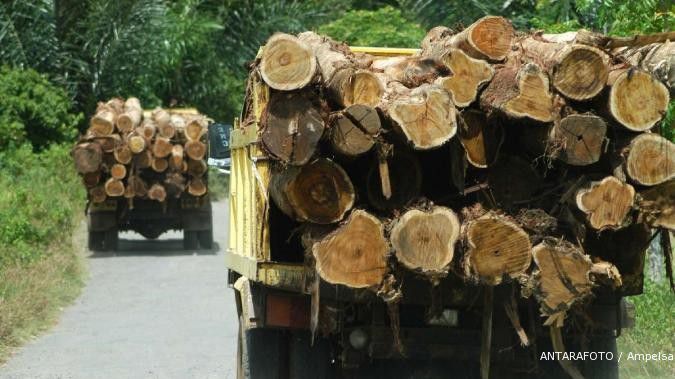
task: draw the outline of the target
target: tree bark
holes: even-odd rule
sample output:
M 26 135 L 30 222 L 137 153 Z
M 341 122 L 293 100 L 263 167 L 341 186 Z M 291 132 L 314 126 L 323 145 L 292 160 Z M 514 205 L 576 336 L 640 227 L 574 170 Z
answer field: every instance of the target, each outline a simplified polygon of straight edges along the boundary
M 113 178 L 109 178 L 105 184 L 105 192 L 107 196 L 112 197 L 118 197 L 124 195 L 124 185 L 122 181 L 118 179 Z
M 332 127 L 330 130 L 330 139 L 333 149 L 337 152 L 344 155 L 354 157 L 362 154 L 370 150 L 375 143 L 375 139 L 379 134 L 381 130 L 381 124 L 379 116 L 376 110 L 366 105 L 358 104 L 350 106 L 343 111 L 336 114 L 332 119 Z
M 507 217 L 490 212 L 476 219 L 470 221 L 463 227 L 467 250 L 464 260 L 464 268 L 466 276 L 479 282 L 497 286 L 506 277 L 514 279 L 524 274 L 531 262 L 531 245 L 528 234 L 519 226 Z
M 317 65 L 316 58 L 312 50 L 308 45 L 292 35 L 281 33 L 272 35 L 265 45 L 262 52 L 262 56 L 258 68 L 262 78 L 266 84 L 275 89 L 285 91 L 289 91 L 302 88 L 309 84 L 314 77 L 317 70 Z
M 319 224 L 330 224 L 342 220 L 347 212 L 353 207 L 355 199 L 355 192 L 351 181 L 346 173 L 339 165 L 325 158 L 321 158 L 303 166 L 290 166 L 280 172 L 274 173 L 271 179 L 269 191 L 275 203 L 283 213 L 292 218 L 302 222 L 307 221 Z
M 515 31 L 510 21 L 502 17 L 494 16 L 485 16 L 475 22 L 459 33 L 455 34 L 450 29 L 443 27 L 437 27 L 432 29 L 423 40 L 422 45 L 422 49 L 423 55 L 434 55 L 435 52 L 442 52 L 450 48 L 459 48 L 474 58 L 495 61 L 499 61 L 504 60 L 510 51 L 512 42 L 515 35 Z
M 265 148 L 274 158 L 291 165 L 304 165 L 312 158 L 325 128 L 324 122 L 319 108 L 311 102 L 311 93 L 272 93 L 268 104 L 263 114 L 262 123 L 264 127 L 261 138 L 262 143 Z
M 666 113 L 670 99 L 668 88 L 649 73 L 634 68 L 626 69 L 621 68 L 610 71 L 608 82 L 610 86 L 608 106 L 610 114 L 624 127 L 632 131 L 647 131 L 656 125 Z
M 635 189 L 629 184 L 624 183 L 612 176 L 608 176 L 601 181 L 591 183 L 588 187 L 578 190 L 576 194 L 576 204 L 579 209 L 587 215 L 587 220 L 591 227 L 598 230 L 619 228 L 623 226 L 629 212 L 633 207 L 635 196 Z
M 122 164 L 117 163 L 112 166 L 110 170 L 111 177 L 118 180 L 121 180 L 125 178 L 127 174 L 127 169 L 125 168 L 127 167 Z
M 671 230 L 675 230 L 675 181 L 672 180 L 660 185 L 652 187 L 640 193 L 637 202 L 640 213 L 638 221 L 647 223 L 650 227 L 655 228 L 661 227 Z
M 546 149 L 553 152 L 555 157 L 568 164 L 576 166 L 585 166 L 598 162 L 602 154 L 604 145 L 607 127 L 606 123 L 601 117 L 590 114 L 572 114 L 562 119 L 559 123 L 555 123 L 550 131 L 549 138 L 550 146 Z
M 452 96 L 454 104 L 458 107 L 467 107 L 475 101 L 480 89 L 494 77 L 494 69 L 490 64 L 483 60 L 475 59 L 468 56 L 462 50 L 451 48 L 438 58 L 451 72 L 450 76 L 444 76 L 437 79 L 435 83 L 447 90 Z
M 76 145 L 72 153 L 76 169 L 81 174 L 91 173 L 98 171 L 102 162 L 103 152 L 99 144 L 92 142 L 84 142 Z
M 412 57 L 396 57 L 374 61 L 372 65 L 372 69 L 381 70 L 389 81 L 396 81 L 409 88 L 414 88 L 426 83 L 431 84 L 440 76 L 445 76 L 449 74 L 448 68 L 444 64 L 444 63 L 435 57 L 414 56 Z
M 383 192 L 380 165 L 380 161 L 373 161 L 367 174 L 366 185 L 367 198 L 370 205 L 381 211 L 390 211 L 402 208 L 411 201 L 419 197 L 422 187 L 422 168 L 419 161 L 415 155 L 407 152 L 400 148 L 395 148 L 391 156 L 386 159 L 388 173 L 388 177 L 390 196 L 387 198 Z
M 484 113 L 473 109 L 469 109 L 461 113 L 460 118 L 461 120 L 458 135 L 465 152 L 467 160 L 473 166 L 479 168 L 486 168 L 495 163 L 504 138 L 502 129 L 499 124 L 492 122 L 488 122 L 487 118 Z
M 664 138 L 656 134 L 650 133 L 645 133 L 637 136 L 631 141 L 625 165 L 625 170 L 629 177 L 637 183 L 647 186 L 651 186 L 660 184 L 675 178 L 675 144 Z
M 429 209 L 412 209 L 406 212 L 395 221 L 390 233 L 390 238 L 397 260 L 406 268 L 434 277 L 446 275 L 450 264 L 454 256 L 455 245 L 460 234 L 460 223 L 458 217 L 451 209 L 439 206 L 434 206 Z
M 539 66 L 533 63 L 529 63 L 519 67 L 509 65 L 498 68 L 491 82 L 483 92 L 480 99 L 480 107 L 489 114 L 493 112 L 500 112 L 511 118 L 518 118 L 527 117 L 533 120 L 543 122 L 552 122 L 556 116 L 552 94 L 549 89 L 549 79 Z
M 163 185 L 162 185 L 158 183 L 154 183 L 149 189 L 147 194 L 149 199 L 154 200 L 160 202 L 164 202 L 166 198 L 166 191 Z
M 377 287 L 383 282 L 387 269 L 387 258 L 389 251 L 389 244 L 385 237 L 383 224 L 374 216 L 363 210 L 355 210 L 350 215 L 347 220 L 334 231 L 312 245 L 312 250 L 318 274 L 328 283 L 344 285 L 351 288 L 360 288 Z
M 139 126 L 142 118 L 142 108 L 139 99 L 134 97 L 130 97 L 125 101 L 124 106 L 124 113 L 120 114 L 117 119 L 117 127 L 120 132 L 126 134 L 133 131 L 137 127 Z
M 388 85 L 386 97 L 380 105 L 381 109 L 394 123 L 396 130 L 403 135 L 412 147 L 417 150 L 426 150 L 440 147 L 456 134 L 457 128 L 456 111 L 449 93 L 440 86 L 425 84 L 412 90 L 410 90 L 400 84 L 393 82 Z
M 169 158 L 169 165 L 172 169 L 177 170 L 181 170 L 183 165 L 184 157 L 184 150 L 183 145 L 177 144 L 172 147 L 171 155 Z
M 168 138 L 161 137 L 157 137 L 154 141 L 152 148 L 152 153 L 155 157 L 160 158 L 164 158 L 170 155 L 172 151 L 173 146 Z
M 189 181 L 188 186 L 188 193 L 192 195 L 197 197 L 205 195 L 207 192 L 207 187 L 205 182 L 203 178 L 196 178 L 194 177 Z
M 631 64 L 649 72 L 659 80 L 667 84 L 671 92 L 675 89 L 675 40 L 671 40 L 660 43 L 655 43 L 639 47 L 630 47 L 614 51 L 614 53 Z

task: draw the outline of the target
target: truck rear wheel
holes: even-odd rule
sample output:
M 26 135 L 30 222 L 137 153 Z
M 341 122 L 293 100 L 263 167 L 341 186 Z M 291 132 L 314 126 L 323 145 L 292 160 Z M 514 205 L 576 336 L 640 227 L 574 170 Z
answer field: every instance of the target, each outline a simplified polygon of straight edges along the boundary
M 94 231 L 89 230 L 88 235 L 88 247 L 90 251 L 95 252 L 100 252 L 104 250 L 104 232 Z
M 183 246 L 185 250 L 191 250 L 198 249 L 199 247 L 199 239 L 198 232 L 196 231 L 188 230 L 184 230 L 183 233 Z
M 203 230 L 198 232 L 198 235 L 199 243 L 203 249 L 211 249 L 213 246 L 213 232 L 212 228 L 207 230 Z

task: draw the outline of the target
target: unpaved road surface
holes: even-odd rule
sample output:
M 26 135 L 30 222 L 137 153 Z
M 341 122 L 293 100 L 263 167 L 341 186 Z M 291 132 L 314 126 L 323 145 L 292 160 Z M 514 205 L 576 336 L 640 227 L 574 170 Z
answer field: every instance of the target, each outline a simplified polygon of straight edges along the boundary
M 236 353 L 237 320 L 232 291 L 226 284 L 226 272 L 222 252 L 227 242 L 228 202 L 214 203 L 214 230 L 216 243 L 212 251 L 182 251 L 182 233 L 168 233 L 156 241 L 148 241 L 135 234 L 127 233 L 121 235 L 120 252 L 93 255 L 87 258 L 90 276 L 80 298 L 64 311 L 59 323 L 50 331 L 21 348 L 0 371 L 0 378 L 40 379 L 63 378 L 234 378 L 236 373 L 235 357 Z

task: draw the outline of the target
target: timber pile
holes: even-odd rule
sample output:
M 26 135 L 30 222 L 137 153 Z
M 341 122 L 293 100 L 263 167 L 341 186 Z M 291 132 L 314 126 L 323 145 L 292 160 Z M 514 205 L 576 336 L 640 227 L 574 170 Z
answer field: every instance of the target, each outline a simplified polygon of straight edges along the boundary
M 108 198 L 127 198 L 133 208 L 133 199 L 140 198 L 164 202 L 168 197 L 177 198 L 186 192 L 194 196 L 201 196 L 207 193 L 207 141 L 208 121 L 204 116 L 194 113 L 179 113 L 157 108 L 150 112 L 144 112 L 138 99 L 132 97 L 125 100 L 117 98 L 99 104 L 86 132 L 73 147 L 72 154 L 76 170 L 81 175 L 91 201 L 95 203 L 103 202 Z
M 306 261 L 325 282 L 381 291 L 406 270 L 430 279 L 434 283 L 451 274 L 478 285 L 494 286 L 504 282 L 518 283 L 538 300 L 548 324 L 559 326 L 569 310 L 602 284 L 622 287 L 622 274 L 628 275 L 636 269 L 624 262 L 641 262 L 646 247 L 644 230 L 673 228 L 675 145 L 659 134 L 659 126 L 670 102 L 673 68 L 672 33 L 634 38 L 630 43 L 584 31 L 555 35 L 516 32 L 507 18 L 487 16 L 461 31 L 436 26 L 423 40 L 417 55 L 398 57 L 384 57 L 352 52 L 346 44 L 309 32 L 293 35 L 277 33 L 269 39 L 251 69 L 249 81 L 266 84 L 269 91 L 247 97 L 248 104 L 263 100 L 259 115 L 247 107 L 240 128 L 258 127 L 260 147 L 273 161 L 269 192 L 276 207 L 288 217 L 271 222 L 298 224 L 305 229 Z M 98 147 L 83 146 L 83 154 L 87 154 Z M 633 239 L 634 243 L 621 246 L 619 242 Z

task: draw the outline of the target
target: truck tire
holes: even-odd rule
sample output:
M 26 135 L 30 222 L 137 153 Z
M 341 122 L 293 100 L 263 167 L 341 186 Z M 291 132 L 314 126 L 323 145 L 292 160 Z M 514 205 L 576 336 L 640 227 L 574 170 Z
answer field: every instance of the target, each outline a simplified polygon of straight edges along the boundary
M 183 233 L 183 246 L 185 250 L 194 250 L 199 248 L 199 239 L 198 232 L 196 231 L 188 230 L 184 230 Z
M 104 251 L 104 232 L 96 231 L 91 231 L 91 229 L 88 233 L 88 247 L 90 251 L 95 252 L 99 252 Z
M 311 334 L 307 331 L 293 331 L 289 339 L 289 378 L 306 379 L 331 379 L 336 377 L 336 368 L 331 363 L 331 357 L 330 342 L 324 338 L 317 338 L 312 345 L 311 340 Z
M 255 328 L 255 329 L 244 330 L 240 320 L 238 363 L 237 374 L 238 379 L 277 379 L 288 378 L 287 371 L 288 371 L 287 358 L 285 353 L 287 346 L 287 336 L 280 330 Z
M 118 248 L 118 241 L 119 239 L 118 234 L 118 230 L 116 229 L 109 229 L 104 232 L 104 240 L 105 250 L 110 251 L 116 251 Z
M 212 249 L 213 245 L 213 232 L 212 228 L 207 230 L 203 230 L 198 232 L 198 237 L 201 248 L 206 249 Z

